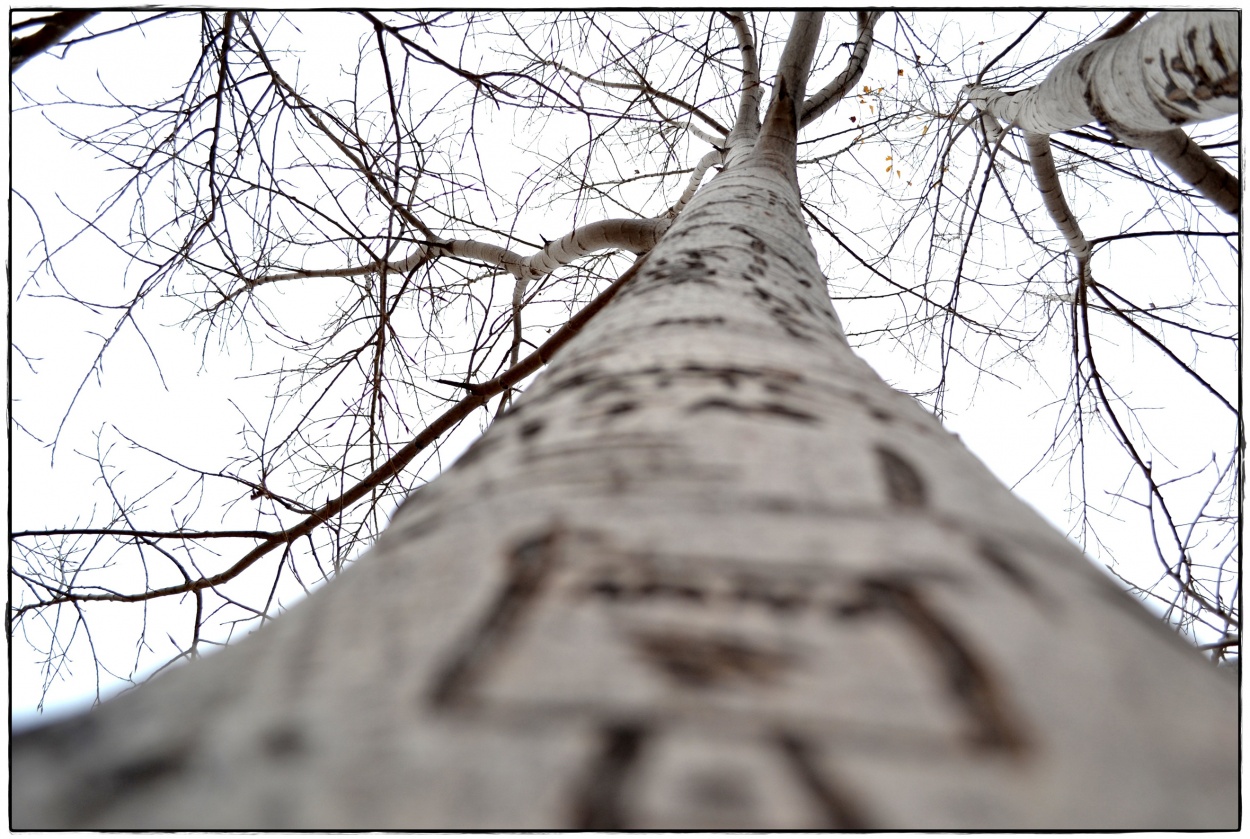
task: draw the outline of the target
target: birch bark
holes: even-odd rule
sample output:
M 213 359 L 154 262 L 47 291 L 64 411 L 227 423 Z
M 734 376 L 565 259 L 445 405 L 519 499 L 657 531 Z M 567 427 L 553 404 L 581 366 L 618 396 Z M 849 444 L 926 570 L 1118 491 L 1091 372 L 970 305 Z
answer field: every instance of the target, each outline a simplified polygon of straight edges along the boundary
M 1230 828 L 1237 823 L 1237 688 L 1100 574 L 910 398 L 893 391 L 849 350 L 831 306 L 790 172 L 777 164 L 777 142 L 720 173 L 691 201 L 618 297 L 559 353 L 549 369 L 449 471 L 405 503 L 376 547 L 334 583 L 233 648 L 163 676 L 81 718 L 15 738 L 13 756 L 13 827 L 262 828 Z
M 1176 126 L 1237 114 L 1239 105 L 1239 24 L 1236 12 L 1161 12 L 1125 34 L 1098 40 L 1061 61 L 1037 87 L 1013 93 L 976 85 L 968 89 L 970 101 L 987 117 L 1008 123 L 1032 136 L 1031 148 L 1050 134 L 1099 121 L 1124 143 L 1147 151 L 1200 194 L 1231 215 L 1239 214 L 1240 182 Z M 1052 169 L 1034 169 L 1044 195 L 1059 188 Z M 1058 217 L 1055 221 L 1071 242 L 1070 228 Z
M 1011 94 L 993 88 L 973 86 L 968 95 L 975 106 L 1028 132 L 1048 134 L 1099 121 L 1115 131 L 1119 127 L 1135 132 L 1168 131 L 1179 125 L 1204 121 L 1237 113 L 1239 104 L 1239 26 L 1236 12 L 1162 12 L 1121 36 L 1092 43 L 1060 62 L 1039 86 Z

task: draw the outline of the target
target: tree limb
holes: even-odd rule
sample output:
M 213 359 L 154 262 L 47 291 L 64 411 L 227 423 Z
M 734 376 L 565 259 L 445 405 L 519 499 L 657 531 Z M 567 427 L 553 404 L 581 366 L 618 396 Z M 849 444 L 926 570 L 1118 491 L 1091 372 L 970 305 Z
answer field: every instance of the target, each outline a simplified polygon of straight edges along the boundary
M 573 316 L 542 345 L 518 364 L 488 382 L 478 383 L 473 392 L 446 410 L 412 440 L 350 489 L 318 508 L 298 524 L 271 535 L 224 571 L 175 585 L 134 594 L 82 594 L 70 593 L 26 605 L 14 611 L 13 620 L 30 611 L 63 603 L 87 601 L 137 602 L 213 588 L 233 579 L 277 547 L 293 542 L 357 502 L 375 488 L 397 476 L 413 458 L 498 393 L 517 384 L 538 370 L 596 314 L 604 308 L 638 272 L 646 258 L 645 253 L 619 278 Z
M 859 12 L 857 16 L 857 37 L 846 66 L 838 76 L 804 103 L 799 123 L 800 127 L 804 126 L 815 120 L 829 110 L 849 92 L 863 75 L 873 42 L 873 30 L 876 22 L 885 13 L 881 12 Z
M 1078 222 L 1068 206 L 1058 178 L 1048 135 L 1030 132 L 1025 132 L 1025 139 L 1035 180 L 1048 213 L 1067 242 L 1069 250 L 1076 260 L 1079 282 L 1084 282 L 1088 277 L 1088 266 L 1092 248 L 1085 238 Z
M 1182 180 L 1225 212 L 1235 217 L 1239 216 L 1241 192 L 1239 178 L 1209 155 L 1182 130 L 1178 128 L 1161 132 L 1135 133 L 1124 130 L 1115 131 L 1116 136 L 1129 146 L 1147 151 Z
M 11 74 L 32 58 L 57 45 L 73 30 L 95 15 L 96 11 L 59 11 L 46 16 L 22 22 L 19 27 L 40 24 L 39 30 L 29 35 L 12 39 L 10 49 L 10 66 Z

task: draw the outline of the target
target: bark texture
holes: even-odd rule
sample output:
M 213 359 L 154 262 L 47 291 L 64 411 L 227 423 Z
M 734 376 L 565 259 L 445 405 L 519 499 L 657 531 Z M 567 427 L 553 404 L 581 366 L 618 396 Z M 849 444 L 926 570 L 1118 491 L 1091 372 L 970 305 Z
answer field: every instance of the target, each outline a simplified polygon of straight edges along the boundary
M 1039 86 L 1012 94 L 992 88 L 972 87 L 968 97 L 980 109 L 1027 132 L 1048 134 L 1099 121 L 1115 132 L 1120 128 L 1134 132 L 1166 131 L 1183 124 L 1206 121 L 1239 112 L 1239 25 L 1237 12 L 1162 12 L 1121 36 L 1095 42 L 1062 60 Z
M 83 717 L 16 737 L 13 752 L 13 827 L 182 828 L 1232 828 L 1237 822 L 1237 688 L 1094 569 L 1070 543 L 1014 497 L 918 404 L 892 390 L 850 352 L 833 313 L 788 173 L 749 162 L 722 173 L 695 197 L 618 297 L 573 340 L 509 412 L 444 475 L 405 503 L 377 546 L 339 579 L 235 647 L 165 675 Z
M 1239 112 L 1239 16 L 1234 12 L 1161 12 L 1137 27 L 1138 15 L 1130 14 L 1105 36 L 1062 60 L 1037 87 L 1014 93 L 976 85 L 968 87 L 969 100 L 978 110 L 989 142 L 1001 141 L 999 119 L 1024 132 L 1034 176 L 1049 214 L 1064 236 L 1077 263 L 1077 276 L 1088 278 L 1091 249 L 1063 195 L 1050 148 L 1049 134 L 1099 122 L 1127 145 L 1151 152 L 1157 161 L 1225 212 L 1239 215 L 1240 181 L 1175 126 L 1211 120 Z

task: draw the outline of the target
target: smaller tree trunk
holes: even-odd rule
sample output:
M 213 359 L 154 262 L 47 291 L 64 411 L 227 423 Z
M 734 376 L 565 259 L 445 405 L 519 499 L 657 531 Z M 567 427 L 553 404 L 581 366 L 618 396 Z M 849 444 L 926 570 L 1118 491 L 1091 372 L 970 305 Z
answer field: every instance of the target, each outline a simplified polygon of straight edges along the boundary
M 988 87 L 970 86 L 969 97 L 974 105 L 1027 132 L 1050 134 L 1098 121 L 1114 131 L 1149 132 L 1166 131 L 1183 124 L 1202 122 L 1239 112 L 1239 24 L 1236 12 L 1162 12 L 1119 37 L 1096 41 L 1062 60 L 1037 87 L 1012 94 Z

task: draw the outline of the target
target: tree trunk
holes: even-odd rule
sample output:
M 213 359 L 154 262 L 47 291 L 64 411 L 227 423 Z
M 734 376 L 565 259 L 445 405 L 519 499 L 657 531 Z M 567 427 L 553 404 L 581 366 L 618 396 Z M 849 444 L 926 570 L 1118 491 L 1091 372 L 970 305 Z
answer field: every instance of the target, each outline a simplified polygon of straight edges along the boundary
M 1207 121 L 1239 112 L 1239 21 L 1237 12 L 1192 11 L 1160 13 L 1121 36 L 1095 42 L 1063 59 L 1038 86 L 1012 94 L 991 88 L 970 85 L 969 98 L 978 108 L 1027 132 L 1048 134 L 1098 122 L 1118 133 L 1120 129 L 1136 133 L 1168 131 L 1179 125 Z
M 379 543 L 340 578 L 233 648 L 172 672 L 75 720 L 16 737 L 13 753 L 13 827 L 184 828 L 1234 828 L 1238 817 L 1237 687 L 1112 584 L 911 399 L 892 390 L 849 350 L 830 304 L 790 176 L 754 156 L 726 170 L 696 195 L 618 298 L 557 356 L 549 369 L 449 471 L 406 502 Z
M 1225 212 L 1238 216 L 1241 190 L 1238 179 L 1175 126 L 1211 120 L 1237 113 L 1240 104 L 1239 17 L 1231 11 L 1160 12 L 1145 23 L 1115 37 L 1102 38 L 1063 59 L 1038 86 L 1012 94 L 975 84 L 968 87 L 969 100 L 988 118 L 1005 121 L 1033 138 L 1029 143 L 1033 153 L 1049 134 L 1099 122 L 1125 144 L 1151 152 L 1157 160 Z M 1053 167 L 1039 170 L 1035 159 L 1035 172 L 1051 213 L 1080 261 L 1079 246 L 1072 244 L 1074 227 L 1056 215 L 1049 196 L 1059 194 Z M 996 133 L 997 124 L 986 126 Z

